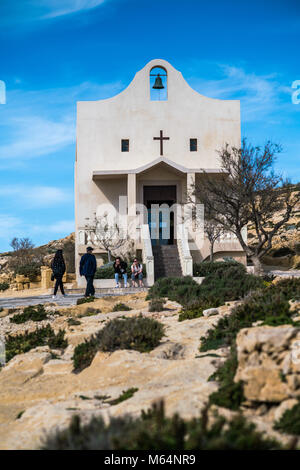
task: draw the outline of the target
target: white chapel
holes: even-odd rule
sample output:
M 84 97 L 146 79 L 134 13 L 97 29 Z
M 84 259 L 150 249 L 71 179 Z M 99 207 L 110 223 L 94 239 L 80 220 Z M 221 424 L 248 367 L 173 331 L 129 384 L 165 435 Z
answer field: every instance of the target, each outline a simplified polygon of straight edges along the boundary
M 192 264 L 209 258 L 210 246 L 202 232 L 190 224 L 181 222 L 176 213 L 178 207 L 190 206 L 193 202 L 192 189 L 194 185 L 200 184 L 206 173 L 218 175 L 221 171 L 217 152 L 226 143 L 239 147 L 241 138 L 240 119 L 240 102 L 236 100 L 222 100 L 205 97 L 191 88 L 178 70 L 165 60 L 157 59 L 149 62 L 139 71 L 126 89 L 112 98 L 95 101 L 77 102 L 77 133 L 75 177 L 76 256 L 78 269 L 79 258 L 91 244 L 100 266 L 104 251 L 89 228 L 91 222 L 102 208 L 117 214 L 120 210 L 120 201 L 130 228 L 127 235 L 134 245 L 136 251 L 146 265 L 148 286 L 152 284 L 158 275 L 192 275 Z M 214 258 L 219 260 L 232 258 L 245 263 L 245 255 L 238 241 L 231 233 L 221 237 L 215 245 Z M 164 229 L 163 211 L 159 208 L 169 208 L 169 229 Z M 78 277 L 79 286 L 84 282 Z

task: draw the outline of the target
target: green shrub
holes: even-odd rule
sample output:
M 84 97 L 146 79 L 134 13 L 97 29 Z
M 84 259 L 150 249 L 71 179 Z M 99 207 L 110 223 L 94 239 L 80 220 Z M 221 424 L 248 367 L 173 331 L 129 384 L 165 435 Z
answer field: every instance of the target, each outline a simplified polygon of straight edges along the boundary
M 73 366 L 75 371 L 80 371 L 89 366 L 92 362 L 99 348 L 98 342 L 97 342 L 95 337 L 91 337 L 88 341 L 87 338 L 84 342 L 79 344 L 75 347 L 73 357 L 72 356 L 73 362 Z
M 77 305 L 81 305 L 81 304 L 93 302 L 95 301 L 95 297 L 94 296 L 91 296 L 87 297 L 79 298 L 77 301 Z
M 156 299 L 152 299 L 149 304 L 149 312 L 160 312 L 164 310 L 165 299 L 162 299 L 158 298 Z
M 218 270 L 219 271 L 226 271 L 228 268 L 233 266 L 236 267 L 238 266 L 244 273 L 246 273 L 246 269 L 244 265 L 235 261 L 222 261 L 220 262 L 208 262 L 194 263 L 193 266 L 193 276 L 198 277 L 204 277 L 208 275 L 212 274 Z
M 109 266 L 105 266 L 97 268 L 95 275 L 95 279 L 114 279 L 114 275 L 115 275 L 114 269 L 112 265 L 107 265 Z M 131 273 L 131 263 L 128 263 L 127 270 L 127 274 L 130 279 Z M 143 263 L 143 272 L 144 278 L 146 275 L 146 267 Z
M 93 316 L 98 314 L 101 313 L 101 309 L 97 308 L 88 307 L 85 311 L 84 313 L 78 315 L 78 318 L 88 317 L 89 316 Z
M 274 429 L 280 431 L 280 432 L 299 436 L 300 434 L 300 400 L 295 406 L 290 409 L 286 410 L 278 421 L 276 421 L 274 425 Z
M 114 277 L 114 270 L 113 266 L 103 266 L 105 267 L 101 267 L 97 268 L 95 275 L 95 279 L 113 279 Z
M 232 310 L 231 314 L 219 320 L 216 326 L 208 331 L 207 337 L 202 337 L 200 351 L 206 351 L 211 349 L 215 349 L 233 344 L 237 334 L 240 329 L 250 327 L 255 321 L 263 321 L 263 324 L 274 326 L 285 324 L 293 324 L 293 318 L 294 312 L 291 311 L 288 301 L 292 299 L 298 299 L 300 295 L 300 279 L 295 278 L 293 279 L 285 279 L 264 289 L 259 290 L 246 298 L 243 303 Z
M 113 312 L 122 311 L 128 311 L 133 310 L 130 307 L 123 303 L 118 303 L 116 304 L 115 304 L 112 310 Z
M 264 287 L 263 279 L 246 273 L 246 269 L 242 264 L 234 262 L 226 263 L 210 263 L 216 265 L 212 273 L 206 276 L 201 285 L 195 282 L 191 277 L 175 278 L 166 278 L 158 279 L 150 289 L 148 295 L 148 299 L 159 297 L 167 297 L 178 302 L 184 307 L 179 316 L 179 321 L 200 317 L 205 309 L 210 308 L 218 307 L 222 305 L 227 301 L 236 300 L 242 298 L 251 291 Z
M 44 306 L 40 304 L 37 304 L 39 305 L 25 307 L 23 313 L 14 315 L 14 316 L 10 318 L 10 322 L 18 324 L 24 323 L 30 320 L 38 322 L 38 321 L 42 321 L 47 319 L 47 313 L 45 310 Z
M 188 303 L 191 299 L 196 299 L 199 297 L 200 289 L 200 285 L 193 280 L 191 276 L 179 277 L 181 278 L 173 277 L 163 278 L 159 278 L 149 290 L 148 294 L 146 298 L 148 300 L 159 298 L 167 298 L 171 300 L 175 301 L 183 305 Z
M 74 318 L 71 317 L 67 319 L 68 326 L 76 326 L 81 325 L 81 322 L 78 320 Z
M 74 370 L 81 370 L 90 365 L 97 351 L 100 350 L 107 352 L 112 352 L 119 349 L 123 349 L 136 350 L 140 352 L 148 352 L 155 348 L 159 343 L 164 334 L 164 326 L 159 322 L 153 319 L 139 316 L 128 318 L 118 318 L 110 321 L 95 335 L 88 340 L 76 346 L 73 357 Z
M 88 424 L 82 424 L 79 416 L 73 416 L 69 427 L 63 430 L 56 430 L 45 437 L 42 450 L 172 450 L 176 451 L 189 450 L 263 450 L 280 449 L 281 445 L 273 439 L 267 438 L 260 432 L 256 431 L 254 424 L 250 424 L 240 415 L 229 421 L 217 415 L 213 424 L 209 425 L 206 409 L 199 418 L 185 421 L 177 415 L 170 417 L 165 416 L 163 404 L 155 405 L 148 412 L 142 412 L 140 417 L 134 418 L 126 415 L 122 417 L 112 417 L 107 425 L 102 417 L 93 417 Z
M 106 403 L 108 403 L 113 406 L 114 405 L 116 405 L 128 399 L 132 398 L 134 394 L 138 391 L 138 388 L 131 388 L 124 391 L 123 391 L 121 395 L 117 398 L 112 400 L 107 400 Z
M 210 378 L 210 380 L 217 380 L 219 383 L 219 389 L 215 392 L 211 394 L 209 398 L 209 402 L 218 406 L 234 410 L 238 410 L 242 402 L 245 400 L 243 392 L 243 387 L 242 382 L 234 383 L 234 376 L 235 376 L 238 364 L 236 348 L 232 347 L 230 354 L 225 363 L 219 367 L 217 371 Z
M 0 283 L 0 291 L 4 291 L 8 289 L 9 289 L 9 283 L 5 282 L 1 282 L 3 283 Z
M 6 357 L 7 361 L 8 361 L 18 354 L 26 353 L 30 350 L 39 346 L 47 345 L 52 348 L 56 349 L 61 348 L 63 349 L 67 347 L 68 343 L 64 337 L 65 333 L 65 330 L 61 330 L 56 334 L 49 324 L 44 327 L 38 328 L 32 332 L 25 331 L 25 333 L 13 336 L 7 335 L 5 339 L 6 353 Z
M 41 264 L 39 263 L 29 263 L 15 268 L 14 271 L 15 274 L 22 275 L 28 277 L 31 282 L 35 280 L 37 276 L 39 276 L 41 272 L 40 273 Z

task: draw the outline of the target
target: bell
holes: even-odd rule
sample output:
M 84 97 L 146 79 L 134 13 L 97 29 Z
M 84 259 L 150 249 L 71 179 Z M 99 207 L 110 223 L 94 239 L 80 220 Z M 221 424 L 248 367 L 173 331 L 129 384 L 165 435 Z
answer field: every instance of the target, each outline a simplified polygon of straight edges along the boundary
M 158 74 L 155 80 L 155 82 L 152 88 L 155 89 L 163 89 L 165 88 L 162 82 L 162 80 L 159 74 Z

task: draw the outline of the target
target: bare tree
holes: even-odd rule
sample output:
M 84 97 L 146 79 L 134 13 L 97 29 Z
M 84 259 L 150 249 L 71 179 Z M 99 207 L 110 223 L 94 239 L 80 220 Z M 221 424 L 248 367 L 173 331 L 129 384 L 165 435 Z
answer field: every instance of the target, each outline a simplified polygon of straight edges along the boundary
M 206 220 L 204 224 L 204 232 L 206 235 L 210 243 L 210 262 L 213 262 L 214 250 L 214 245 L 223 232 L 223 227 L 215 222 L 210 220 Z
M 86 227 L 87 232 L 91 234 L 94 242 L 99 248 L 103 249 L 107 252 L 108 256 L 108 262 L 111 262 L 112 252 L 113 252 L 119 249 L 128 241 L 128 237 L 124 234 L 122 230 L 116 222 L 109 221 L 107 215 L 104 215 L 100 217 L 96 217 L 92 225 Z
M 10 263 L 11 267 L 18 267 L 32 263 L 33 255 L 33 251 L 34 245 L 29 238 L 19 238 L 15 237 L 11 240 L 10 245 L 13 249 L 13 254 L 12 259 Z
M 279 230 L 290 218 L 300 199 L 300 192 L 295 190 L 293 186 L 279 175 L 274 172 L 273 167 L 277 154 L 281 152 L 281 147 L 268 141 L 263 148 L 251 146 L 244 138 L 241 149 L 226 145 L 219 153 L 222 172 L 217 177 L 210 174 L 205 173 L 200 184 L 196 184 L 194 188 L 194 195 L 204 204 L 206 217 L 223 227 L 224 231 L 230 231 L 235 234 L 243 249 L 252 261 L 257 274 L 261 272 L 261 258 L 271 249 L 273 238 Z M 249 244 L 243 239 L 242 232 L 244 226 L 253 225 L 256 233 L 256 239 L 254 243 Z M 272 220 L 276 212 L 276 221 Z

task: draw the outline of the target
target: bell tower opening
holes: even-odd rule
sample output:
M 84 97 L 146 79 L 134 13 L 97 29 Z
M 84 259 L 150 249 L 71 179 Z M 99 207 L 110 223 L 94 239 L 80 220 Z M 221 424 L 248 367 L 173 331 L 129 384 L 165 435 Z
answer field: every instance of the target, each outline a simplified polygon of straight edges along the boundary
M 150 101 L 165 101 L 168 99 L 167 84 L 167 70 L 160 66 L 156 66 L 151 69 L 150 74 Z

